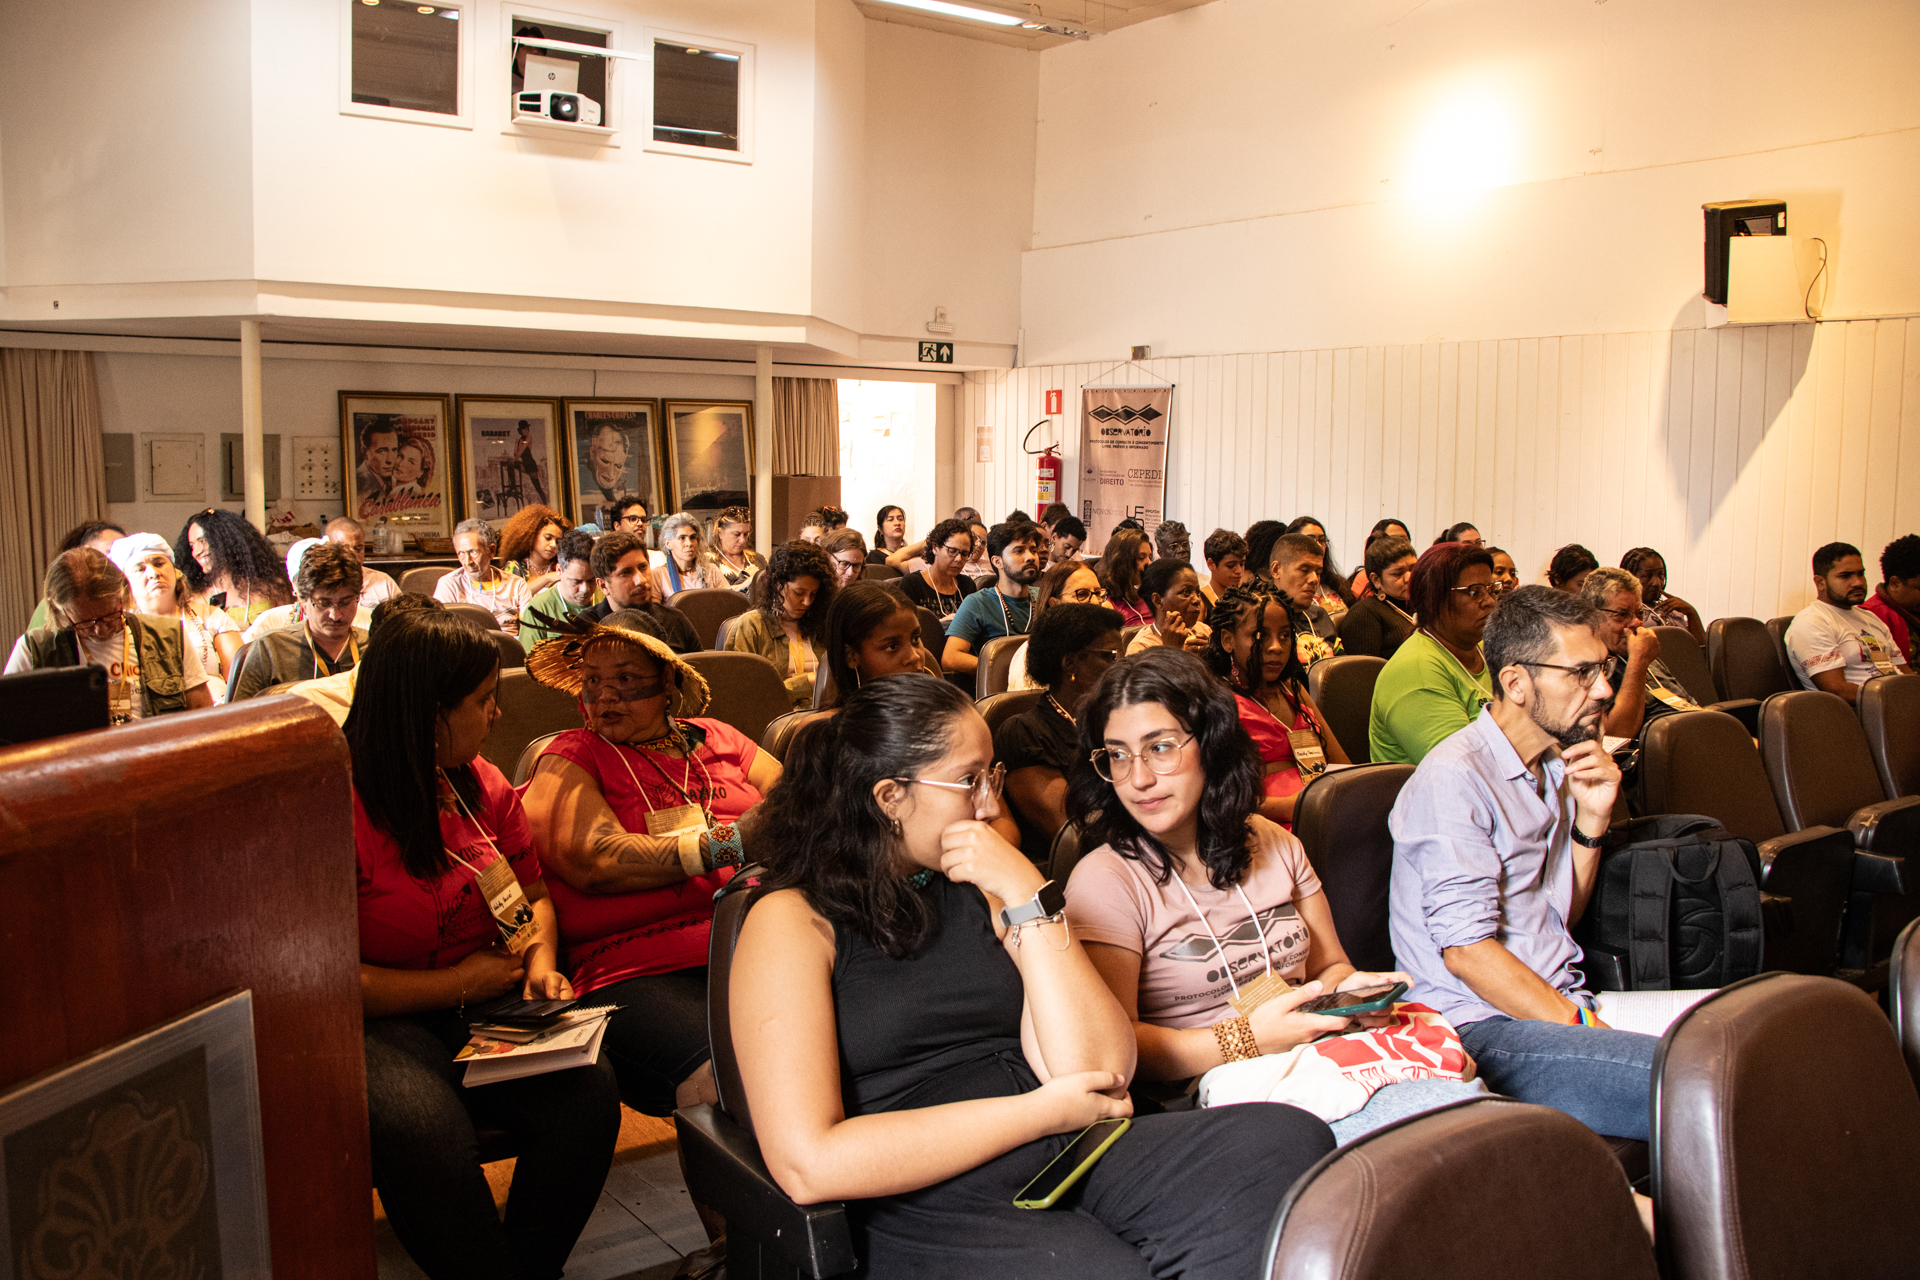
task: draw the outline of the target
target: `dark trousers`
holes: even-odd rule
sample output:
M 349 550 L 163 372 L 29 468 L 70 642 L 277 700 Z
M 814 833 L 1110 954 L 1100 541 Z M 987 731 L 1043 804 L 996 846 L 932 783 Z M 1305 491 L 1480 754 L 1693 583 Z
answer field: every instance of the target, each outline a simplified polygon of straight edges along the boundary
M 604 1055 L 615 1071 L 622 1100 L 641 1113 L 665 1118 L 675 1111 L 676 1088 L 710 1058 L 706 965 L 669 973 L 635 977 L 593 991 L 582 1000 L 585 1005 L 620 1005 L 611 1018 L 603 1041 Z
M 614 1082 L 604 1063 L 468 1089 L 460 1083 L 466 1067 L 452 1056 L 468 1037 L 463 1019 L 448 1011 L 369 1020 L 365 1024 L 365 1052 L 374 1183 L 397 1237 L 431 1280 L 551 1280 L 559 1275 L 604 1186 L 619 1128 L 619 1103 Z M 503 1224 L 478 1159 L 475 1127 L 506 1129 L 519 1152 Z
M 1191 1280 L 1241 1280 L 1261 1274 L 1265 1239 L 1275 1211 L 1294 1179 L 1335 1147 L 1329 1127 L 1304 1110 L 1277 1104 L 1251 1104 L 1139 1117 L 1062 1202 L 1050 1210 L 1017 1210 L 1011 1200 L 1074 1136 L 1062 1135 L 1028 1144 L 974 1170 L 917 1192 L 856 1206 L 866 1275 L 877 1280 L 892 1277 L 1016 1280 L 1112 1280 L 1179 1275 Z

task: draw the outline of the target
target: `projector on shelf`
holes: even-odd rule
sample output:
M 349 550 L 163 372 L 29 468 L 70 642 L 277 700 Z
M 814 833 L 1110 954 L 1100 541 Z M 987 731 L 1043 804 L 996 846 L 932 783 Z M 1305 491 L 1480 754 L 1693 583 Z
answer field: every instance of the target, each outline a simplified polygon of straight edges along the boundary
M 598 126 L 601 121 L 601 108 L 599 103 L 578 93 L 549 90 L 520 92 L 514 95 L 513 120 L 534 119 L 559 123 Z

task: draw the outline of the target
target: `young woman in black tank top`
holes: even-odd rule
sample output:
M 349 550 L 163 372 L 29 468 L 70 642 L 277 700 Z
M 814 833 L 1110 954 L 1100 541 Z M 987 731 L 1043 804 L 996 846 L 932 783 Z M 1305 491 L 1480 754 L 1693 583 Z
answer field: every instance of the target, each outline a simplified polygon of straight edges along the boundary
M 1238 1108 L 1141 1117 L 1054 1211 L 1016 1210 L 1012 1198 L 1089 1122 L 1131 1113 L 1126 1087 L 1136 1063 L 1132 1026 L 1062 921 L 1001 927 L 998 908 L 1031 901 L 1044 883 L 1039 870 L 986 824 L 1000 812 L 990 733 L 963 694 L 936 678 L 905 675 L 867 683 L 832 717 L 805 727 L 789 750 L 786 773 L 761 807 L 754 843 L 778 854 L 767 889 L 744 924 L 731 969 L 732 1031 L 762 1153 L 777 1183 L 799 1202 L 850 1200 L 866 1275 L 878 1278 L 1036 1274 L 1059 1277 L 1242 1277 L 1255 1273 L 1267 1225 L 1291 1181 L 1333 1146 L 1321 1121 L 1292 1107 Z

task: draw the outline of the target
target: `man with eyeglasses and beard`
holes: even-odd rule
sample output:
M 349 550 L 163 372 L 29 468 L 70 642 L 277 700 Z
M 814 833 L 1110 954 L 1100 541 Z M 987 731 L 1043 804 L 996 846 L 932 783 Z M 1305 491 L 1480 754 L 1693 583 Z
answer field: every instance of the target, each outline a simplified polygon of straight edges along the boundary
M 1700 709 L 1660 658 L 1661 641 L 1644 618 L 1642 588 L 1637 578 L 1622 568 L 1602 567 L 1590 571 L 1577 594 L 1595 607 L 1600 616 L 1599 633 L 1610 654 L 1607 679 L 1616 691 L 1604 715 L 1603 728 L 1608 737 L 1636 738 L 1648 720 L 1664 714 Z
M 1449 1019 L 1492 1091 L 1560 1109 L 1605 1135 L 1644 1140 L 1648 1137 L 1651 1068 L 1658 1038 L 1606 1027 L 1578 966 L 1583 954 L 1570 935 L 1594 889 L 1621 774 L 1599 740 L 1603 712 L 1612 692 L 1600 615 L 1588 600 L 1546 587 L 1526 585 L 1501 598 L 1485 627 L 1483 654 L 1494 679 L 1494 699 L 1466 726 L 1431 749 L 1400 793 L 1389 818 L 1395 845 L 1389 905 L 1393 952 L 1425 1003 Z

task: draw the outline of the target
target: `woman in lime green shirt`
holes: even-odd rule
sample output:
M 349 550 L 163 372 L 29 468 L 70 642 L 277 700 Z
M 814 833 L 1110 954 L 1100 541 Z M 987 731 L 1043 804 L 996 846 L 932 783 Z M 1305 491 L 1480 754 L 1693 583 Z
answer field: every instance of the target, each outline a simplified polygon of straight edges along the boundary
M 1412 569 L 1409 593 L 1419 627 L 1384 666 L 1375 685 L 1368 725 L 1372 761 L 1418 764 L 1437 743 L 1469 724 L 1493 695 L 1491 678 L 1480 650 L 1482 633 L 1500 595 L 1490 552 L 1458 541 L 1430 546 Z

